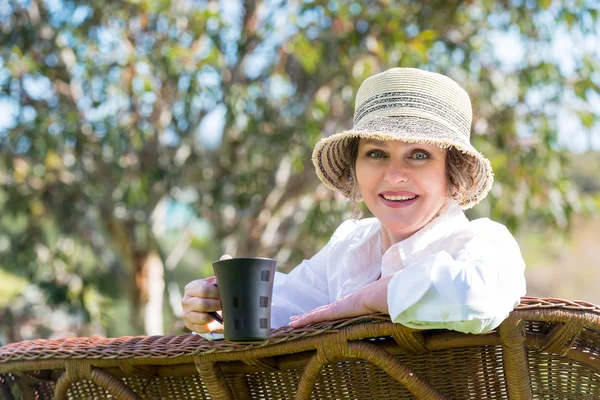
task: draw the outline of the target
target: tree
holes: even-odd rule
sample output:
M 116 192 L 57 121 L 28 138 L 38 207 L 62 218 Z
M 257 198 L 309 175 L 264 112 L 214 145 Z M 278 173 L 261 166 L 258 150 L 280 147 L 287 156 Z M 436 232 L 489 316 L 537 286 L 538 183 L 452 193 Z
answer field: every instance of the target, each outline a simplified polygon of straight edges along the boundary
M 420 67 L 450 75 L 472 95 L 474 113 L 473 142 L 492 161 L 497 183 L 487 200 L 471 214 L 488 214 L 515 229 L 526 216 L 544 224 L 567 225 L 572 212 L 582 207 L 576 189 L 562 174 L 566 153 L 558 147 L 556 110 L 569 99 L 587 129 L 593 127 L 598 115 L 585 108 L 585 100 L 599 89 L 592 73 L 598 66 L 598 55 L 590 51 L 572 55 L 577 69 L 566 71 L 543 49 L 549 46 L 558 27 L 568 34 L 585 36 L 597 31 L 598 9 L 584 2 L 462 2 L 316 1 L 304 2 L 127 1 L 121 4 L 95 1 L 31 2 L 10 1 L 1 22 L 0 101 L 14 112 L 0 135 L 4 210 L 2 266 L 36 283 L 56 305 L 69 304 L 87 320 L 96 318 L 90 292 L 109 299 L 131 289 L 132 333 L 161 333 L 165 255 L 152 231 L 152 215 L 160 201 L 169 197 L 188 204 L 213 227 L 209 252 L 273 256 L 288 269 L 304 257 L 310 257 L 351 209 L 344 200 L 319 186 L 310 161 L 311 149 L 320 138 L 351 126 L 355 90 L 371 74 L 395 66 Z M 510 66 L 493 52 L 497 34 L 511 34 L 525 51 L 522 58 Z

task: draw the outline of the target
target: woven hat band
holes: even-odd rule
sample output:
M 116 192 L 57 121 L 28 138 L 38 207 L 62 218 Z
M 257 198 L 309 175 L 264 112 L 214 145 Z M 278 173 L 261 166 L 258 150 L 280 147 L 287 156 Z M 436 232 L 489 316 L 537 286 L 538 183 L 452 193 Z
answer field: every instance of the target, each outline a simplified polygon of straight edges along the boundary
M 373 137 L 379 135 L 384 135 L 386 140 L 395 139 L 407 142 L 434 143 L 443 147 L 449 147 L 453 145 L 460 147 L 472 147 L 468 138 L 463 135 L 448 131 L 446 124 L 433 118 L 423 118 L 410 116 L 393 117 L 386 116 L 379 117 L 361 122 L 348 132 L 359 133 L 361 137 Z
M 360 109 L 364 102 L 373 97 L 382 93 L 399 91 L 414 93 L 417 97 L 426 96 L 430 96 L 442 100 L 446 103 L 451 104 L 460 110 L 460 113 L 466 115 L 470 122 L 472 115 L 471 105 L 468 94 L 454 81 L 446 76 L 417 69 L 411 68 L 393 68 L 381 73 L 366 79 L 361 85 L 357 93 L 355 105 L 355 110 Z
M 405 92 L 398 91 L 378 94 L 364 101 L 360 107 L 355 111 L 354 125 L 357 126 L 364 119 L 370 119 L 385 116 L 411 116 L 431 119 L 444 125 L 449 129 L 461 135 L 464 135 L 468 140 L 470 133 L 471 116 L 465 114 L 458 108 L 438 97 L 429 96 L 421 93 Z

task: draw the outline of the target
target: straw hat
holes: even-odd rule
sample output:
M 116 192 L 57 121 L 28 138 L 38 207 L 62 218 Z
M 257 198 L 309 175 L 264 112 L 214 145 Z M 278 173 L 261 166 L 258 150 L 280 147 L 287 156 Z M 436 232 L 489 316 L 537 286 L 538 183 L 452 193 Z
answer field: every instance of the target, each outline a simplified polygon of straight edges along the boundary
M 321 139 L 315 146 L 312 157 L 318 176 L 327 187 L 340 192 L 348 198 L 351 193 L 350 160 L 344 148 L 350 138 L 357 137 L 384 140 L 398 140 L 409 143 L 435 144 L 443 148 L 453 147 L 461 151 L 464 156 L 473 157 L 479 166 L 472 177 L 474 184 L 469 197 L 461 199 L 460 206 L 465 209 L 472 207 L 486 196 L 493 183 L 493 174 L 489 161 L 470 144 L 470 131 L 472 116 L 471 104 L 468 94 L 451 79 L 440 74 L 412 68 L 394 68 L 367 78 L 359 88 L 356 98 L 355 113 L 352 129 Z

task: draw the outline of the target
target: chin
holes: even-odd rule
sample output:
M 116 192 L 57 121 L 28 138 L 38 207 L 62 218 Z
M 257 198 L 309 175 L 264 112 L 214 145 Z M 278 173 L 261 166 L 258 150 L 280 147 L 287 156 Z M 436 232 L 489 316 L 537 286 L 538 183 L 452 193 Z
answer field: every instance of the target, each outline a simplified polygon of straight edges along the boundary
M 426 224 L 422 224 L 414 222 L 387 221 L 382 221 L 380 220 L 383 226 L 390 232 L 400 235 L 411 235 L 422 228 Z
M 397 216 L 383 216 L 383 218 L 378 218 L 381 223 L 388 231 L 403 234 L 407 233 L 411 234 L 419 230 L 432 220 L 435 213 L 428 215 L 421 215 L 415 216 L 414 213 L 403 217 Z

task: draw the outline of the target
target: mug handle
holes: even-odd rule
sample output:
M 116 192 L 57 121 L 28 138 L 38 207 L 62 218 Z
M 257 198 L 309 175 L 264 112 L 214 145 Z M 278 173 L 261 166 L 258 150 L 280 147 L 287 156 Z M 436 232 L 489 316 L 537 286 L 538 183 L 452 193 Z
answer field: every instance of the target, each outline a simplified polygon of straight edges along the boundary
M 220 323 L 223 324 L 223 319 L 218 313 L 214 312 L 208 312 L 209 316 L 210 316 L 215 320 Z M 215 283 L 212 284 L 216 287 L 218 287 L 219 286 Z

